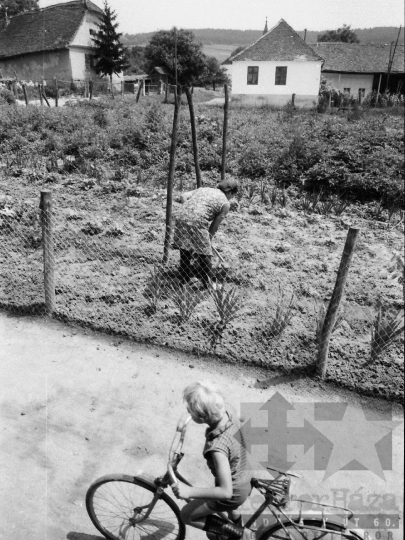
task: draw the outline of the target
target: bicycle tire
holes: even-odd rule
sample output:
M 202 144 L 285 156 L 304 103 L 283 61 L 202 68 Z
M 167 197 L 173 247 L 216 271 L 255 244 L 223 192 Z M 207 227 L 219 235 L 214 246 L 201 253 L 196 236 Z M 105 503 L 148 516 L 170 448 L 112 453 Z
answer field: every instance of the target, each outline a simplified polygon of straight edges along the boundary
M 322 540 L 339 540 L 339 533 L 345 531 L 344 527 L 336 523 L 326 521 L 325 528 L 330 529 L 331 534 L 308 530 L 303 529 L 303 534 L 293 527 L 297 522 L 293 521 L 293 522 L 288 521 L 283 523 L 283 527 L 280 523 L 275 525 L 266 531 L 260 536 L 259 540 L 316 540 L 322 538 Z M 322 521 L 315 519 L 305 519 L 302 524 L 314 527 L 322 527 Z M 340 537 L 343 540 L 362 540 L 361 536 L 357 535 L 356 533 L 350 532 L 350 537 L 344 536 Z M 288 529 L 288 534 L 283 530 Z
M 181 521 L 179 507 L 166 493 L 162 493 L 151 513 L 146 520 L 134 525 L 128 520 L 134 515 L 134 507 L 147 505 L 151 501 L 157 488 L 153 483 L 145 479 L 119 474 L 112 474 L 97 479 L 89 488 L 86 495 L 86 508 L 92 522 L 99 532 L 103 534 L 108 540 L 140 540 L 144 538 L 151 540 L 185 540 L 185 524 Z

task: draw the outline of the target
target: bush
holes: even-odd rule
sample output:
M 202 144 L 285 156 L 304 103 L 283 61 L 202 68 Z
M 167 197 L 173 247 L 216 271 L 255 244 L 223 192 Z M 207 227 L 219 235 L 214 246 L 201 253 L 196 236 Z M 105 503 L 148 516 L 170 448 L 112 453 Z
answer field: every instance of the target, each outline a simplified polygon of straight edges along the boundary
M 15 100 L 16 101 L 14 93 L 10 90 L 6 88 L 0 88 L 0 98 L 10 105 L 15 104 Z

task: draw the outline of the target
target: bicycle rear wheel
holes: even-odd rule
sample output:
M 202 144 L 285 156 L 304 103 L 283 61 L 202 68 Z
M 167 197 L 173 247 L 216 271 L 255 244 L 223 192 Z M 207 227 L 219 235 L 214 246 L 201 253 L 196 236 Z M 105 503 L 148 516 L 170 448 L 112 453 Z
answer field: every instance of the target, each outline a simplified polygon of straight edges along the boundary
M 362 540 L 360 536 L 355 533 L 347 533 L 344 537 L 341 533 L 345 531 L 344 527 L 338 524 L 326 521 L 325 528 L 331 531 L 330 533 L 322 531 L 315 531 L 308 529 L 299 529 L 294 522 L 287 521 L 282 524 L 277 524 L 262 534 L 259 540 L 270 540 L 274 539 L 285 540 L 342 540 Z M 302 521 L 304 525 L 310 527 L 322 527 L 322 521 L 314 519 L 307 519 Z
M 145 520 L 135 523 L 139 517 L 146 514 L 149 505 L 152 501 L 157 488 L 154 484 L 143 479 L 125 475 L 114 474 L 100 478 L 91 485 L 86 494 L 86 507 L 90 518 L 97 529 L 109 540 L 139 540 L 143 539 L 154 540 L 185 540 L 185 527 L 180 518 L 180 511 L 175 502 L 166 494 L 162 493 L 149 515 Z

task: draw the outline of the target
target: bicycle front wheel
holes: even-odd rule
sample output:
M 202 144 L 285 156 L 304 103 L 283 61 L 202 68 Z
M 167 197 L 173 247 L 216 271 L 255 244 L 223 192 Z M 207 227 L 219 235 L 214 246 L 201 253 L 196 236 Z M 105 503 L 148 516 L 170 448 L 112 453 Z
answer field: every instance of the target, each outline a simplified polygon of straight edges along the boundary
M 98 479 L 89 488 L 86 495 L 86 507 L 90 518 L 97 529 L 109 540 L 161 540 L 185 540 L 185 526 L 181 520 L 178 506 L 167 494 L 162 493 L 148 516 L 143 519 L 147 512 L 157 488 L 154 484 L 143 479 L 125 475 L 109 475 Z
M 322 521 L 314 519 L 308 519 L 303 521 L 303 525 L 307 527 L 325 528 L 331 531 L 327 532 L 318 530 L 313 530 L 306 528 L 299 528 L 295 522 L 288 521 L 282 524 L 277 524 L 262 534 L 259 540 L 270 540 L 274 539 L 285 540 L 345 540 L 362 540 L 360 536 L 355 533 L 350 533 L 346 532 L 345 535 L 341 534 L 345 531 L 344 527 L 336 523 L 326 522 L 325 527 L 322 526 Z

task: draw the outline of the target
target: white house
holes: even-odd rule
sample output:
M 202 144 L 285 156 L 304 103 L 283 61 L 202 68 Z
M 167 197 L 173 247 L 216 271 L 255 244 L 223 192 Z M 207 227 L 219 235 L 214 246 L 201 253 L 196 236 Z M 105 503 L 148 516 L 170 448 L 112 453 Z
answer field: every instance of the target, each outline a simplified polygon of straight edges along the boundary
M 48 80 L 54 77 L 64 81 L 96 79 L 97 76 L 93 68 L 93 57 L 95 49 L 92 37 L 98 30 L 97 26 L 102 10 L 90 0 L 73 0 L 69 2 L 54 5 L 35 11 L 23 13 L 13 17 L 0 20 L 0 67 L 3 77 L 13 77 L 17 75 L 18 79 L 35 81 Z
M 384 92 L 387 88 L 390 92 L 404 93 L 403 81 L 404 77 L 404 44 L 398 44 L 395 48 L 388 44 L 323 42 L 310 45 L 316 52 L 323 57 L 325 61 L 322 70 L 322 74 L 332 85 L 338 91 L 362 98 L 372 91 Z M 388 69 L 390 72 L 388 77 Z
M 268 104 L 278 106 L 282 106 L 292 101 L 292 94 L 295 94 L 295 106 L 300 107 L 310 107 L 317 104 L 318 98 L 322 64 L 323 60 L 282 18 L 277 25 L 267 32 L 253 44 L 229 59 L 224 65 L 231 74 L 232 86 L 232 100 L 244 103 L 257 105 Z M 229 71 L 229 63 L 232 63 Z

